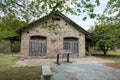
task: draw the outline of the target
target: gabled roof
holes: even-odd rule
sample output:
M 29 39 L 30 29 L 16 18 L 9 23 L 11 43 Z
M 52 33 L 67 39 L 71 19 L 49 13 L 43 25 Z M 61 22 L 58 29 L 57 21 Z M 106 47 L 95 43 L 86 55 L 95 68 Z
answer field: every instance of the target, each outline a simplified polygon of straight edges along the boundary
M 82 32 L 84 34 L 85 34 L 86 37 L 90 39 L 90 34 L 80 26 L 73 21 L 69 18 L 60 12 L 58 11 L 54 12 L 53 12 L 48 15 L 45 16 L 29 24 L 28 25 L 21 28 L 16 32 L 22 33 L 24 30 L 29 29 L 30 26 L 35 27 L 33 26 L 40 22 L 42 22 L 51 18 L 53 17 L 51 16 L 58 15 L 62 18 L 67 21 L 72 25 Z

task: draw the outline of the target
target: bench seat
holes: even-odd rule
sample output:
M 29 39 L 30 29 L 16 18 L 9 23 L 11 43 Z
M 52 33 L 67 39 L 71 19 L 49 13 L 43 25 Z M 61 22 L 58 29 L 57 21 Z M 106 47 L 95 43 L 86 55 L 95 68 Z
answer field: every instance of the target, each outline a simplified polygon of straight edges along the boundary
M 42 66 L 42 75 L 45 76 L 52 76 L 53 74 L 50 68 L 50 66 Z

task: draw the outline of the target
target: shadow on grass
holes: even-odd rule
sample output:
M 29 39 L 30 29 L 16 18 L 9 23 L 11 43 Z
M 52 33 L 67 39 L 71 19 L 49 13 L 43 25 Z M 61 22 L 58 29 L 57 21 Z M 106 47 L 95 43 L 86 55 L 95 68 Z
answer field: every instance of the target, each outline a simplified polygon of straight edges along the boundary
M 38 80 L 38 78 L 41 74 L 41 67 L 39 66 L 37 67 L 28 67 L 16 68 L 12 68 L 12 67 L 8 69 L 0 70 L 0 80 Z
M 105 57 L 113 57 L 120 58 L 120 55 L 108 54 L 105 55 L 105 56 L 102 54 L 96 54 L 92 53 L 92 56 Z
M 13 68 L 12 65 L 13 65 L 20 59 L 19 56 L 14 56 L 4 55 L 0 55 L 0 80 L 38 80 L 38 78 L 42 73 L 41 66 L 31 67 L 27 67 Z
M 116 62 L 116 63 L 120 65 L 120 53 L 118 52 L 113 51 L 109 51 L 104 57 L 103 52 L 98 51 L 94 51 L 90 53 L 93 55 L 91 56 L 99 57 L 100 58 L 112 60 Z

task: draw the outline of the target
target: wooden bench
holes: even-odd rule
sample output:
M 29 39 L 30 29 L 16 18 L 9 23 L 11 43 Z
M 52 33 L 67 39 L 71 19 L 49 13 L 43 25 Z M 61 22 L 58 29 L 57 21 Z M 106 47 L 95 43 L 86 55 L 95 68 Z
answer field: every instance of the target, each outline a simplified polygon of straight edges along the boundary
M 45 80 L 50 80 L 50 78 L 53 74 L 50 68 L 50 66 L 42 66 L 42 75 L 44 79 Z

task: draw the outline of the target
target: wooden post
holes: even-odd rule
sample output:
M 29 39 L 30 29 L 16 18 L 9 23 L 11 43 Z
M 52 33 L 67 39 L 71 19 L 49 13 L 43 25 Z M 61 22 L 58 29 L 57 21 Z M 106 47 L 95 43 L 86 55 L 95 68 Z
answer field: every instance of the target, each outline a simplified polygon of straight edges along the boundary
M 69 62 L 69 52 L 67 55 L 67 62 Z
M 57 64 L 59 64 L 59 54 L 57 54 Z

